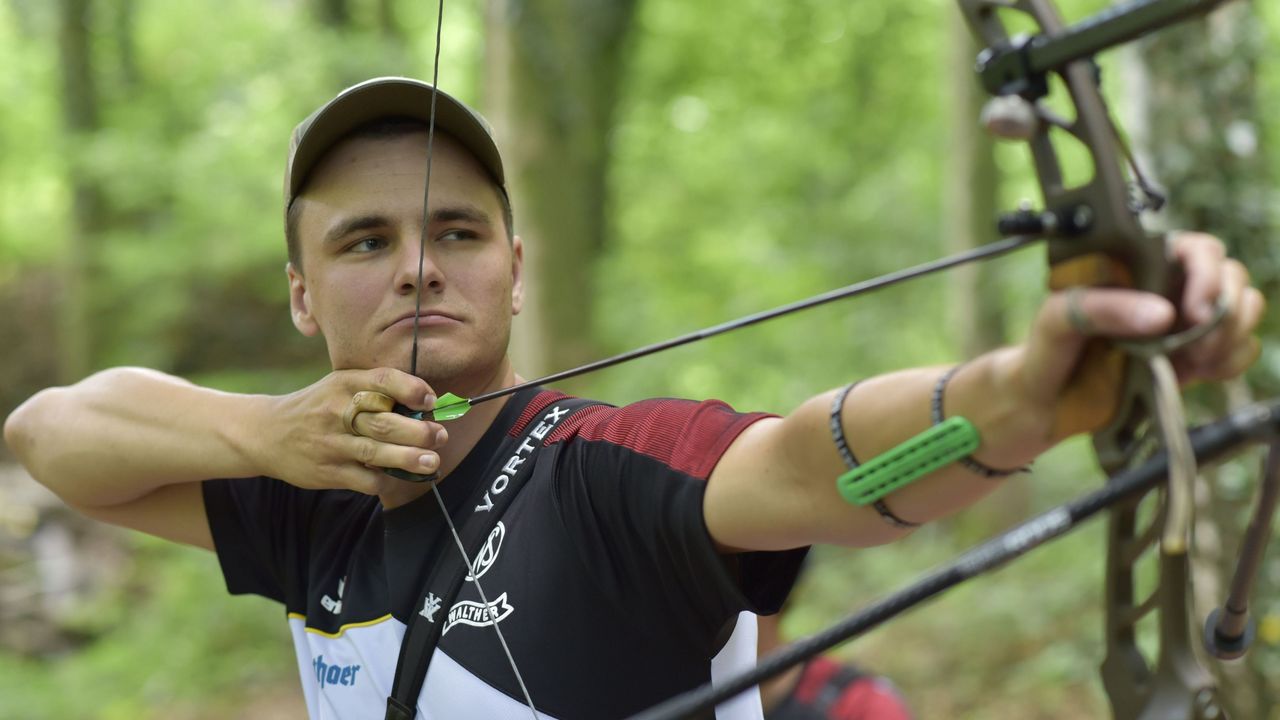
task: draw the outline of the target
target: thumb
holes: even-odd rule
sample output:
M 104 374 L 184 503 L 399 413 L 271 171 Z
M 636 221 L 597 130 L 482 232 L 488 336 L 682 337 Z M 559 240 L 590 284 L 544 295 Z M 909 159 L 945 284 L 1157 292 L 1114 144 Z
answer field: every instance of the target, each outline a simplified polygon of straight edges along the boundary
M 1093 338 L 1130 338 L 1157 335 L 1168 331 L 1177 316 L 1172 304 L 1157 295 L 1133 290 L 1110 288 L 1072 288 L 1052 294 L 1042 306 L 1033 325 L 1027 348 L 1024 380 L 1026 393 L 1040 406 L 1054 408 L 1053 438 L 1058 439 L 1100 427 L 1114 411 L 1122 378 L 1123 355 Z
M 1168 332 L 1176 319 L 1176 310 L 1172 303 L 1159 295 L 1130 289 L 1077 287 L 1054 293 L 1046 302 L 1041 320 L 1048 324 L 1045 330 L 1057 336 L 1070 334 L 1116 338 L 1132 338 L 1158 335 Z

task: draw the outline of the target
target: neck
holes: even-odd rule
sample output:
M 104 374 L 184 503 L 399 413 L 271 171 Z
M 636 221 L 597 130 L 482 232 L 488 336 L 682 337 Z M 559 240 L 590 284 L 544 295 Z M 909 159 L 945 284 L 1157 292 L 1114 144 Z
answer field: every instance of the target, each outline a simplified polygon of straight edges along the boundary
M 441 480 L 445 481 L 471 451 L 489 428 L 510 398 L 508 396 L 479 404 L 472 408 L 462 417 L 442 424 L 448 433 L 447 443 L 436 449 L 441 462 L 438 474 Z M 464 397 L 470 397 L 518 384 L 524 381 L 512 368 L 509 359 L 504 359 L 499 372 L 495 373 L 489 382 L 477 384 L 471 387 L 453 386 L 450 390 Z M 431 483 L 394 482 L 378 495 L 385 510 L 408 503 L 431 491 Z

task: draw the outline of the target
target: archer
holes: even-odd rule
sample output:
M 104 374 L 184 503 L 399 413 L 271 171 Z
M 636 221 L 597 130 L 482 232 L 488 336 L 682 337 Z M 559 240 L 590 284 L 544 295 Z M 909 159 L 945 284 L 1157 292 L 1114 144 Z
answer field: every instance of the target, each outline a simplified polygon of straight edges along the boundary
M 1175 356 L 1182 383 L 1236 377 L 1256 359 L 1263 298 L 1215 238 L 1185 233 L 1169 249 L 1187 274 L 1179 303 L 1124 289 L 1078 289 L 1049 295 L 1024 341 L 954 368 L 918 368 L 875 377 L 814 396 L 783 417 L 734 411 L 718 401 L 650 400 L 619 408 L 532 388 L 477 406 L 447 424 L 396 413 L 394 403 L 428 414 L 444 392 L 472 398 L 522 383 L 507 354 L 510 326 L 524 303 L 523 242 L 514 230 L 500 156 L 484 122 L 470 108 L 418 81 L 375 78 L 343 92 L 298 126 L 289 157 L 284 198 L 292 322 L 301 333 L 324 337 L 333 372 L 312 385 L 281 397 L 218 392 L 149 369 L 117 368 L 33 396 L 6 420 L 5 439 L 34 477 L 89 517 L 216 552 L 231 593 L 255 593 L 280 601 L 289 613 L 308 709 L 313 717 L 365 717 L 380 713 L 393 687 L 406 628 L 422 626 L 429 640 L 412 659 L 428 667 L 408 710 L 449 718 L 528 717 L 596 718 L 625 716 L 754 660 L 750 613 L 773 613 L 785 599 L 808 545 L 868 546 L 887 543 L 980 499 L 1064 436 L 1056 424 L 1067 388 L 1111 382 L 1076 366 L 1089 339 L 1144 337 L 1211 320 L 1218 297 L 1234 299 L 1219 327 Z M 862 505 L 845 502 L 832 479 L 929 429 L 941 415 L 965 418 L 980 439 L 975 449 Z M 1111 394 L 1072 395 L 1072 414 L 1100 427 L 1114 408 Z M 749 697 L 723 711 L 758 718 L 759 700 Z M 387 468 L 440 479 L 417 484 L 389 476 Z M 413 375 L 398 368 L 417 340 Z

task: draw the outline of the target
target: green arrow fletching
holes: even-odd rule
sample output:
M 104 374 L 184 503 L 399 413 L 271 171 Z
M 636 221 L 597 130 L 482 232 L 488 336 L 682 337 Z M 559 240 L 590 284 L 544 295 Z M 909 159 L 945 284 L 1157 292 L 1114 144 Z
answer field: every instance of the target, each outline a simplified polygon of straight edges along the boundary
M 460 397 L 452 393 L 447 393 L 438 398 L 436 406 L 431 412 L 432 418 L 437 421 L 447 421 L 459 418 L 466 414 L 472 406 L 468 399 Z

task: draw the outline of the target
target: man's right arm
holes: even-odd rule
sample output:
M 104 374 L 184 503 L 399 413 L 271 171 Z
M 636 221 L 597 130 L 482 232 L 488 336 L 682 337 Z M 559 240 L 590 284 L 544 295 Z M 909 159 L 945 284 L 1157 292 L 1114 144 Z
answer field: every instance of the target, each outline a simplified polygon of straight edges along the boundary
M 72 386 L 46 389 L 32 397 L 9 416 L 3 428 L 6 442 L 33 477 L 58 495 L 69 506 L 97 519 L 202 548 L 213 549 L 199 481 L 220 477 L 247 477 L 262 474 L 252 451 L 264 413 L 270 410 L 265 396 L 230 394 L 199 387 L 181 379 L 141 368 L 118 368 L 97 373 Z
M 209 550 L 213 548 L 200 482 L 207 479 L 272 476 L 303 488 L 345 488 L 376 495 L 388 476 L 369 466 L 400 467 L 422 473 L 421 456 L 439 460 L 429 449 L 439 425 L 395 417 L 405 439 L 398 446 L 348 434 L 340 417 L 355 389 L 379 390 L 410 406 L 421 407 L 428 388 L 422 380 L 393 370 L 339 371 L 298 392 L 282 396 L 234 394 L 208 389 L 157 371 L 138 368 L 117 368 L 97 373 L 72 386 L 46 389 L 26 401 L 5 420 L 4 440 L 35 479 L 49 488 L 71 507 L 96 519 Z

